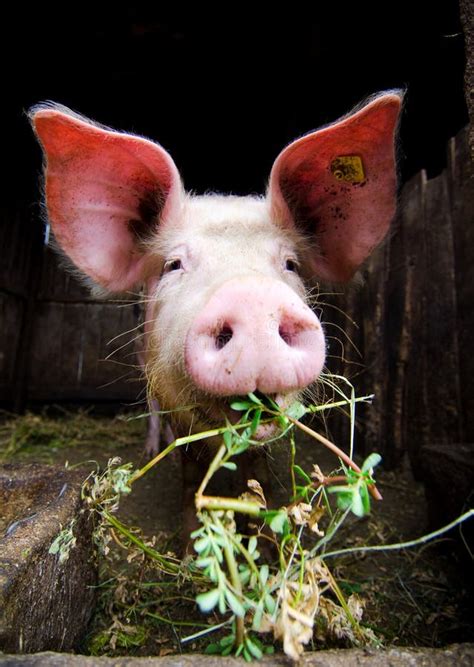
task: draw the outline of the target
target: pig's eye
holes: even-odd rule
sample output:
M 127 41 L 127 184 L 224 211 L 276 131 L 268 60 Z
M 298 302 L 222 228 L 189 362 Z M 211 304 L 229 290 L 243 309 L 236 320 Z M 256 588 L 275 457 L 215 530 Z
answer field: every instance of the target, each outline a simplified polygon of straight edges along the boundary
M 286 260 L 285 265 L 285 270 L 293 272 L 298 273 L 299 267 L 297 262 L 293 259 L 290 258 Z
M 173 259 L 166 262 L 163 269 L 163 274 L 166 273 L 179 270 L 182 268 L 182 263 L 180 259 Z

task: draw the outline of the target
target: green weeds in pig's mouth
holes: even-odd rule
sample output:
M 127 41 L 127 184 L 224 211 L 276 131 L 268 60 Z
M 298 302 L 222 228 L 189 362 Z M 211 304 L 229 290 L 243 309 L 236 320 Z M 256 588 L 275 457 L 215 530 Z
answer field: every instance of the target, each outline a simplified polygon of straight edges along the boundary
M 362 516 L 370 510 L 370 497 L 380 498 L 371 472 L 381 458 L 372 454 L 360 468 L 352 460 L 352 435 L 349 455 L 301 421 L 304 415 L 347 406 L 353 421 L 356 403 L 372 400 L 370 396 L 355 398 L 353 388 L 348 396 L 338 388 L 340 400 L 322 405 L 305 406 L 298 401 L 284 409 L 271 397 L 254 394 L 230 399 L 230 409 L 240 415 L 239 421 L 177 439 L 139 470 L 133 471 L 130 464 L 123 466 L 118 458 L 111 459 L 105 471 L 93 473 L 82 488 L 86 506 L 99 515 L 95 537 L 99 549 L 107 556 L 113 541 L 128 550 L 130 559 L 145 559 L 159 573 L 161 590 L 165 582 L 186 587 L 207 620 L 198 630 L 181 640 L 182 644 L 206 640 L 218 629 L 220 638 L 207 644 L 206 653 L 242 655 L 246 660 L 256 659 L 273 650 L 273 639 L 280 640 L 287 655 L 297 660 L 310 640 L 324 641 L 330 635 L 356 644 L 377 643 L 375 635 L 360 623 L 362 604 L 353 594 L 347 600 L 325 561 L 324 555 L 331 540 L 349 514 Z M 121 495 L 130 493 L 134 483 L 177 448 L 212 438 L 220 437 L 221 441 L 195 495 L 196 514 L 199 526 L 191 535 L 196 556 L 180 561 L 118 520 L 116 515 Z M 249 447 L 263 444 L 253 436 L 266 424 L 276 424 L 277 435 L 271 438 L 289 440 L 291 455 L 291 496 L 283 507 L 268 507 L 264 490 L 257 479 L 248 480 L 248 491 L 237 497 L 214 496 L 208 493 L 209 482 L 220 469 L 237 470 L 239 458 Z M 305 471 L 296 462 L 296 433 L 300 429 L 331 450 L 340 459 L 337 469 L 327 477 L 317 466 Z M 115 617 L 113 627 L 96 635 L 91 644 L 91 652 L 99 652 L 135 641 L 133 627 Z M 250 531 L 238 531 L 238 515 L 247 517 Z M 173 624 L 172 618 L 163 621 Z M 196 622 L 188 623 L 196 629 Z
M 353 461 L 355 412 L 358 403 L 371 401 L 371 396 L 356 398 L 352 385 L 342 378 L 326 378 L 339 395 L 329 404 L 305 406 L 297 401 L 284 410 L 271 398 L 253 394 L 231 400 L 230 408 L 240 414 L 240 421 L 177 439 L 139 470 L 132 470 L 131 464 L 122 465 L 119 458 L 111 459 L 105 470 L 91 474 L 83 487 L 84 506 L 98 517 L 94 540 L 106 560 L 114 543 L 127 554 L 127 561 L 141 563 L 154 573 L 154 582 L 145 581 L 141 574 L 134 593 L 127 592 L 124 573 L 116 573 L 111 599 L 104 582 L 105 603 L 113 620 L 112 625 L 95 633 L 89 643 L 89 651 L 98 654 L 138 646 L 146 640 L 146 622 L 166 624 L 182 636 L 189 629 L 195 631 L 180 639 L 181 645 L 204 646 L 207 653 L 240 655 L 249 662 L 273 651 L 273 641 L 280 641 L 287 656 L 297 661 L 308 643 L 324 645 L 332 639 L 355 645 L 381 644 L 373 630 L 362 623 L 363 603 L 351 590 L 349 597 L 329 567 L 332 558 L 342 552 L 329 549 L 336 534 L 349 516 L 362 517 L 369 513 L 372 499 L 380 499 L 373 473 L 380 460 L 379 454 L 370 454 L 359 468 Z M 176 449 L 213 437 L 222 438 L 194 497 L 198 527 L 192 534 L 194 556 L 180 560 L 164 546 L 158 547 L 155 539 L 146 540 L 139 529 L 126 526 L 116 516 L 121 496 L 131 493 L 135 482 Z M 280 436 L 289 442 L 291 493 L 286 505 L 270 508 L 259 480 L 249 478 L 247 491 L 238 497 L 215 496 L 208 493 L 209 482 L 220 469 L 236 472 L 240 455 L 257 442 L 253 437 L 260 425 L 275 422 Z M 348 454 L 302 421 L 305 415 L 323 412 L 334 408 L 344 408 L 351 420 Z M 296 435 L 300 430 L 336 455 L 336 468 L 326 476 L 316 464 L 306 470 L 296 464 Z M 202 614 L 201 618 L 173 618 L 171 612 L 175 599 L 193 601 Z M 156 601 L 150 591 L 169 602 L 166 616 L 150 611 Z M 246 517 L 250 526 L 244 531 L 238 528 L 240 516 Z

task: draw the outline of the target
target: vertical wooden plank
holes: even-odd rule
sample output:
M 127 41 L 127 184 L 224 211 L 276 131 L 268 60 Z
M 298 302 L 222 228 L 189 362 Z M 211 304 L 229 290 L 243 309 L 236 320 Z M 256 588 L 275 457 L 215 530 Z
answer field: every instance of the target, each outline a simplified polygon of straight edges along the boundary
M 109 386 L 110 390 L 121 387 L 126 394 L 128 400 L 133 401 L 137 400 L 144 387 L 142 370 L 138 366 L 135 339 L 142 336 L 142 329 L 137 329 L 138 323 L 138 314 L 132 305 L 122 305 L 114 303 L 108 303 L 105 307 L 107 312 L 106 317 L 101 318 L 99 349 L 100 384 Z
M 133 311 L 120 309 L 115 304 L 103 303 L 39 302 L 37 311 L 36 334 L 31 353 L 31 364 L 28 382 L 30 399 L 55 401 L 104 400 L 135 401 L 143 386 L 138 380 L 140 373 L 134 368 L 135 354 L 132 346 L 125 346 L 118 352 L 114 361 L 104 360 L 110 350 L 105 343 L 123 330 L 132 329 L 135 324 Z M 136 382 L 130 382 L 129 378 L 137 378 Z
M 407 259 L 407 275 L 409 276 L 406 306 L 409 312 L 411 327 L 409 334 L 410 346 L 406 354 L 407 358 L 404 402 L 406 446 L 414 471 L 418 469 L 418 455 L 420 442 L 425 442 L 429 435 L 429 425 L 427 411 L 426 385 L 424 380 L 427 371 L 426 342 L 427 333 L 426 308 L 427 289 L 426 278 L 428 273 L 426 247 L 425 205 L 426 191 L 426 175 L 424 171 L 412 178 L 410 185 L 411 193 L 407 193 L 404 210 L 402 214 L 405 234 L 405 248 Z
M 406 445 L 403 435 L 403 423 L 404 401 L 407 367 L 411 334 L 411 312 L 409 297 L 413 272 L 407 261 L 406 240 L 408 230 L 405 210 L 413 195 L 417 198 L 418 193 L 409 182 L 404 189 L 400 198 L 399 213 L 393 224 L 390 240 L 390 263 L 385 291 L 385 313 L 386 335 L 383 346 L 386 359 L 385 365 L 387 376 L 385 406 L 385 430 L 381 435 L 385 444 L 384 461 L 389 468 L 398 467 L 406 449 Z
M 11 404 L 12 396 L 12 387 L 14 386 L 16 373 L 16 362 L 18 355 L 18 350 L 21 343 L 20 333 L 24 311 L 24 300 L 12 294 L 4 293 L 0 290 L 0 401 Z
M 364 393 L 375 394 L 373 405 L 364 408 L 363 412 L 364 426 L 364 447 L 365 453 L 375 451 L 380 452 L 386 465 L 390 466 L 391 451 L 383 437 L 386 427 L 386 408 L 387 362 L 384 347 L 387 334 L 385 318 L 385 288 L 390 262 L 390 245 L 386 243 L 374 252 L 370 259 L 364 272 L 365 283 L 362 289 L 362 311 L 360 316 L 363 340 L 363 362 L 366 369 L 364 373 Z
M 447 175 L 445 172 L 426 183 L 425 220 L 426 239 L 425 243 L 426 255 L 425 303 L 426 359 L 425 393 L 427 402 L 428 436 L 426 442 L 458 442 L 463 440 L 462 416 L 460 409 L 459 364 L 458 343 L 455 330 L 457 314 L 453 237 L 450 204 L 448 190 Z
M 34 223 L 34 210 L 26 207 L 17 208 L 3 207 L 0 211 L 0 286 L 3 290 L 27 298 L 28 284 L 32 259 L 37 250 L 37 229 Z M 39 233 L 41 234 L 41 223 Z
M 27 229 L 21 239 L 28 249 L 28 262 L 22 266 L 19 262 L 24 292 L 24 306 L 22 322 L 18 332 L 19 339 L 21 343 L 18 347 L 15 362 L 15 376 L 12 391 L 13 410 L 21 412 L 25 409 L 27 398 L 27 385 L 28 369 L 30 361 L 30 351 L 34 334 L 36 302 L 36 297 L 41 269 L 43 242 L 43 227 L 38 207 L 20 210 L 20 219 L 17 226 Z M 27 254 L 23 254 L 24 259 Z
M 61 258 L 61 255 L 50 246 L 44 246 L 41 277 L 38 292 L 38 298 L 47 301 L 71 301 L 84 302 L 93 300 L 89 290 L 66 268 L 67 260 Z
M 359 349 L 361 344 L 361 332 L 354 319 L 360 311 L 359 303 L 360 299 L 360 284 L 356 283 L 345 287 L 337 287 L 334 292 L 322 295 L 321 300 L 323 304 L 321 317 L 326 336 L 327 350 L 326 368 L 329 373 L 336 375 L 341 375 L 353 382 L 360 394 L 361 381 L 360 376 L 362 365 Z M 349 442 L 349 421 L 345 415 L 346 410 L 339 410 L 330 414 L 325 415 L 325 425 L 330 437 L 346 450 Z M 338 400 L 340 396 L 333 396 L 329 388 L 325 393 L 325 399 L 330 398 Z M 358 442 L 357 451 L 362 452 L 363 442 Z M 343 383 L 341 387 L 344 392 L 349 393 L 348 388 Z
M 455 274 L 457 305 L 457 325 L 454 329 L 458 336 L 459 353 L 461 361 L 459 368 L 459 376 L 462 411 L 464 419 L 464 441 L 474 443 L 474 355 L 472 350 L 474 326 L 474 177 L 473 165 L 470 159 L 466 128 L 451 143 L 450 177 L 451 211 L 453 227 L 453 241 L 455 257 Z

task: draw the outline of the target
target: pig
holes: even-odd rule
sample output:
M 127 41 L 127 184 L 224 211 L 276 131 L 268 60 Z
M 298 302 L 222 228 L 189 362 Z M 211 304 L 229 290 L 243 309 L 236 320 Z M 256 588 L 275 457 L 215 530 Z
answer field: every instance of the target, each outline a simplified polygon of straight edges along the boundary
M 185 192 L 176 164 L 162 146 L 139 136 L 108 129 L 54 102 L 32 107 L 29 117 L 44 152 L 44 183 L 47 214 L 57 245 L 95 292 L 105 295 L 145 289 L 146 298 L 144 355 L 149 399 L 155 409 L 146 441 L 149 452 L 157 451 L 160 429 L 158 409 L 170 411 L 172 434 L 168 425 L 166 439 L 222 424 L 225 416 L 233 422 L 240 416 L 231 411 L 229 397 L 258 392 L 268 395 L 284 408 L 316 382 L 325 364 L 326 344 L 321 323 L 306 301 L 308 281 L 347 283 L 374 248 L 384 240 L 396 210 L 396 135 L 403 91 L 393 90 L 376 94 L 336 122 L 300 137 L 283 149 L 273 164 L 265 196 L 196 195 Z M 199 464 L 190 452 L 184 455 L 185 506 L 190 507 L 199 477 Z M 276 427 L 260 426 L 254 437 L 266 439 Z

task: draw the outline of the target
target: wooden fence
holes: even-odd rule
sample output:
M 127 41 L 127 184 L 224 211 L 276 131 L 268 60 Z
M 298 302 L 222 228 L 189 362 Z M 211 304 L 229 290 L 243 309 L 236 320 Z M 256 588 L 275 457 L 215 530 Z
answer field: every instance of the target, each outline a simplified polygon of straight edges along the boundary
M 114 340 L 117 335 L 136 328 L 138 321 L 137 310 L 130 303 L 95 301 L 83 286 L 60 266 L 56 254 L 44 243 L 43 229 L 38 212 L 34 210 L 8 217 L 8 212 L 4 212 L 8 223 L 0 226 L 0 242 L 2 249 L 0 259 L 0 401 L 8 407 L 19 409 L 32 402 L 56 402 L 99 401 L 132 402 L 144 394 L 131 339 L 136 335 L 136 331 Z M 118 348 L 117 352 L 107 359 Z
M 346 342 L 345 361 L 339 368 L 346 376 L 353 376 L 359 393 L 375 393 L 374 405 L 361 410 L 360 436 L 365 452 L 380 451 L 389 467 L 396 467 L 405 452 L 409 454 L 414 470 L 420 470 L 423 446 L 474 442 L 474 185 L 472 165 L 469 154 L 467 129 L 463 131 L 448 144 L 446 169 L 437 177 L 427 180 L 425 172 L 419 173 L 406 183 L 401 193 L 398 215 L 389 240 L 373 254 L 363 271 L 363 285 L 353 285 L 336 303 L 349 317 L 335 320 L 344 332 L 339 338 L 349 337 L 360 351 L 360 357 Z
M 395 466 L 407 450 L 415 465 L 422 443 L 474 442 L 474 205 L 474 191 L 465 130 L 448 144 L 448 166 L 442 174 L 428 181 L 423 171 L 411 179 L 402 190 L 398 216 L 389 241 L 376 251 L 363 270 L 363 285 L 350 286 L 345 295 L 322 298 L 329 303 L 324 312 L 327 333 L 345 341 L 350 338 L 361 353 L 359 357 L 346 341 L 343 362 L 339 369 L 353 379 L 358 391 L 377 394 L 373 408 L 360 410 L 360 439 L 366 451 L 381 450 L 388 465 Z M 104 361 L 113 348 L 108 342 L 122 332 L 135 328 L 138 318 L 132 307 L 92 300 L 85 289 L 59 267 L 55 256 L 43 241 L 37 211 L 10 214 L 6 210 L 0 230 L 0 324 L 0 401 L 20 408 L 30 401 L 134 401 L 143 390 L 138 371 L 128 366 L 135 363 L 132 346 L 123 338 L 112 343 L 113 347 L 125 346 L 109 361 Z M 340 345 L 331 341 L 330 352 L 340 357 Z M 344 427 L 338 423 L 333 425 L 336 437 Z M 334 306 L 347 313 L 343 317 Z

